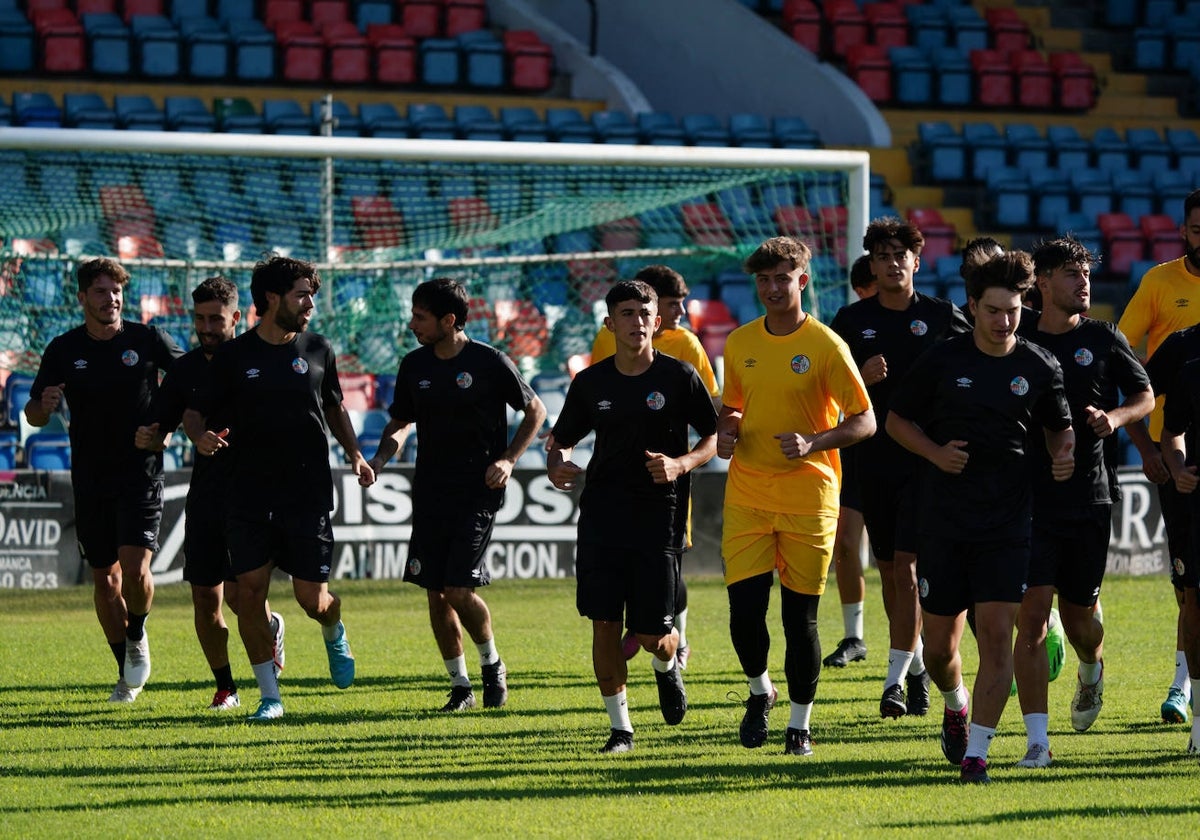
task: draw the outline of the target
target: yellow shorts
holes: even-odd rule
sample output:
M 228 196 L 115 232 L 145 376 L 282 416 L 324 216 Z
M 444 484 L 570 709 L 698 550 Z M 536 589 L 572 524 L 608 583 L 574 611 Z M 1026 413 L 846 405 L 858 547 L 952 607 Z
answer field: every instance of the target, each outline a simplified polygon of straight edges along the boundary
M 824 592 L 836 536 L 837 518 L 828 516 L 786 514 L 727 504 L 724 509 L 722 548 L 725 584 L 729 585 L 756 576 L 778 570 L 782 586 L 801 594 L 820 595 Z

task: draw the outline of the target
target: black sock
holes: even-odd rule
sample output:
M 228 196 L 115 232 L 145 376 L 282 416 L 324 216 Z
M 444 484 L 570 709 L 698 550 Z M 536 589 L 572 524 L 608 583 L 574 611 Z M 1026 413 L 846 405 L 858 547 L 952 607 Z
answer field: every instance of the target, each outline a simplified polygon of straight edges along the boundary
M 116 643 L 109 643 L 110 648 L 118 664 L 119 674 L 120 679 L 124 677 L 124 664 L 126 649 L 126 643 L 124 641 Z
M 220 668 L 212 669 L 216 682 L 218 690 L 225 690 L 237 693 L 237 686 L 233 679 L 231 669 L 231 665 L 228 664 Z
M 128 613 L 127 634 L 127 639 L 131 641 L 140 641 L 144 635 L 144 626 L 149 614 L 135 614 L 131 612 Z

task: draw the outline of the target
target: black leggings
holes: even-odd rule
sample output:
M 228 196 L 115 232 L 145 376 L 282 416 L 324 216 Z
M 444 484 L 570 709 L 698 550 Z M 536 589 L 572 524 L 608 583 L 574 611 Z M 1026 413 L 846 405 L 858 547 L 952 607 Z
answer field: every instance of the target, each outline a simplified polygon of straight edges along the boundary
M 785 670 L 789 698 L 793 703 L 810 704 L 814 698 L 821 668 L 821 650 L 817 626 L 819 596 L 801 594 L 782 587 L 782 622 L 786 641 Z M 744 673 L 750 678 L 767 671 L 770 638 L 766 618 L 774 576 L 768 572 L 733 584 L 727 588 L 730 607 L 730 636 Z

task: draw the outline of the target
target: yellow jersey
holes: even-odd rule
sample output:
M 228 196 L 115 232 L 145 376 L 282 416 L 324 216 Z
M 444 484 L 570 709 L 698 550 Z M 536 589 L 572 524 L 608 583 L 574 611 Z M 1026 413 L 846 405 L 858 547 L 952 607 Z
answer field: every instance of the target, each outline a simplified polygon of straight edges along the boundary
M 731 332 L 725 346 L 725 379 L 722 404 L 742 412 L 739 434 L 728 474 L 725 497 L 726 503 L 782 513 L 837 517 L 839 509 L 840 463 L 837 449 L 822 450 L 798 460 L 787 460 L 775 435 L 781 433 L 815 434 L 836 427 L 842 415 L 852 416 L 872 408 L 868 393 L 847 344 L 829 328 L 809 315 L 796 331 L 782 337 L 768 333 L 763 316 Z
M 698 337 L 689 329 L 681 328 L 665 330 L 653 338 L 652 344 L 655 349 L 667 355 L 690 364 L 695 368 L 702 382 L 714 398 L 719 396 L 720 392 L 711 362 Z M 615 338 L 610 330 L 602 327 L 594 339 L 591 356 L 591 365 L 616 353 Z
M 1146 272 L 1120 318 L 1118 327 L 1133 348 L 1137 348 L 1145 338 L 1146 344 L 1146 359 L 1150 357 L 1171 333 L 1200 323 L 1200 276 L 1189 273 L 1184 256 L 1158 265 Z M 1149 418 L 1149 433 L 1155 441 L 1161 440 L 1163 395 L 1156 395 L 1155 407 Z

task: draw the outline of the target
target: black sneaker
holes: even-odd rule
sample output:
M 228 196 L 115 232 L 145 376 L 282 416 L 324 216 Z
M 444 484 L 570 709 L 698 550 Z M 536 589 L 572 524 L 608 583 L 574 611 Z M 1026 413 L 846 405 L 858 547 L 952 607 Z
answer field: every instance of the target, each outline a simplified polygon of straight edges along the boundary
M 823 665 L 827 667 L 845 667 L 852 662 L 865 660 L 867 655 L 867 648 L 860 638 L 848 637 L 841 640 L 834 652 L 823 658 Z
M 772 687 L 768 694 L 751 694 L 745 702 L 746 710 L 741 723 L 739 731 L 741 743 L 745 748 L 758 748 L 764 744 L 768 736 L 769 714 L 776 702 L 778 694 L 776 687 Z
M 984 759 L 976 757 L 971 757 L 962 759 L 960 773 L 960 780 L 962 783 L 975 784 L 987 784 L 991 782 L 987 772 L 987 765 Z
M 907 715 L 925 716 L 929 710 L 930 702 L 930 677 L 927 670 L 916 675 L 910 674 L 906 675 L 907 699 Z
M 809 730 L 802 730 L 789 727 L 786 731 L 784 755 L 812 756 L 813 752 L 811 744 L 811 739 Z
M 949 762 L 954 765 L 962 765 L 968 744 L 968 721 L 966 708 L 956 712 L 945 708 L 941 736 L 941 747 L 944 755 Z
M 633 747 L 633 732 L 613 728 L 611 732 L 609 739 L 599 751 L 601 754 L 617 754 L 632 751 Z
M 682 722 L 687 711 L 687 697 L 680 669 L 677 665 L 667 672 L 655 671 L 660 706 L 664 720 L 669 725 L 676 725 Z
M 505 705 L 508 694 L 506 678 L 506 668 L 502 660 L 498 660 L 495 664 L 482 666 L 483 708 L 498 708 Z
M 898 683 L 885 687 L 880 703 L 880 713 L 882 718 L 898 718 L 907 714 L 907 708 L 905 694 Z
M 475 703 L 475 697 L 471 686 L 460 686 L 456 685 L 452 687 L 447 703 L 439 711 L 449 713 L 465 711 L 474 707 Z

